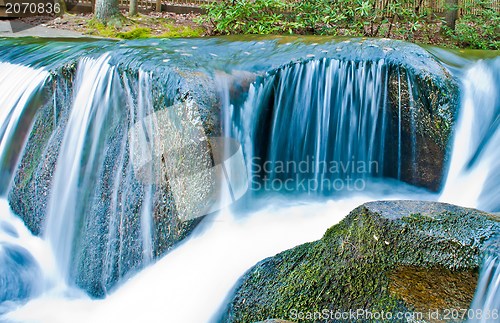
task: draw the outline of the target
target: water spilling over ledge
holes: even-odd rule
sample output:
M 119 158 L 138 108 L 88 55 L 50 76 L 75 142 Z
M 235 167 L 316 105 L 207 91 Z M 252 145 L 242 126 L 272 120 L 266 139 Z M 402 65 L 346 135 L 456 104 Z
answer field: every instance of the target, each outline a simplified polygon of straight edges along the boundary
M 93 297 L 107 297 L 110 308 L 118 307 L 128 297 L 120 286 L 133 275 L 139 273 L 136 279 L 153 288 L 155 281 L 147 278 L 145 266 L 167 254 L 160 262 L 172 275 L 165 279 L 164 291 L 181 282 L 178 272 L 191 267 L 187 256 L 178 256 L 180 252 L 196 257 L 195 251 L 210 254 L 222 263 L 228 259 L 206 248 L 211 245 L 222 250 L 215 233 L 227 244 L 236 243 L 211 222 L 226 221 L 239 233 L 238 216 L 243 208 L 256 207 L 263 197 L 285 192 L 285 199 L 334 199 L 349 205 L 337 208 L 340 217 L 360 203 L 375 199 L 394 198 L 437 199 L 435 195 L 400 182 L 438 192 L 442 187 L 450 158 L 452 132 L 459 106 L 459 82 L 443 64 L 418 46 L 389 40 L 301 40 L 286 38 L 237 41 L 216 38 L 201 40 L 152 40 L 125 42 L 87 41 L 1 40 L 0 64 L 15 78 L 30 77 L 23 87 L 12 86 L 9 79 L 1 79 L 0 88 L 11 86 L 12 90 L 0 97 L 14 113 L 2 116 L 1 166 L 3 187 L 14 213 L 21 217 L 31 232 L 44 238 L 53 251 L 57 265 L 50 271 L 62 281 L 55 283 L 81 289 Z M 228 266 L 221 294 L 194 321 L 204 320 L 213 315 L 239 276 L 258 260 L 301 243 L 319 238 L 324 230 L 338 221 L 324 215 L 313 230 L 279 244 L 276 239 L 264 246 L 255 242 L 255 255 L 246 259 L 235 257 L 245 264 L 232 272 Z M 249 192 L 235 205 L 239 212 L 205 215 L 229 203 L 212 200 L 214 196 L 236 202 L 248 188 Z M 216 142 L 221 138 L 234 138 L 239 145 L 231 155 L 240 156 L 227 163 L 223 157 L 231 145 Z M 362 183 L 362 189 L 347 190 L 348 181 Z M 211 275 L 222 275 L 208 263 L 201 263 Z M 189 248 L 199 236 L 208 246 Z M 305 225 L 307 219 L 299 216 L 290 226 Z M 290 183 L 289 187 L 274 187 L 272 183 Z M 470 205 L 492 210 L 487 204 Z M 258 235 L 258 227 L 245 233 Z M 249 186 L 240 179 L 249 175 Z M 169 259 L 180 259 L 176 268 Z M 194 274 L 203 276 L 203 267 Z M 11 97 L 22 98 L 9 104 Z M 305 164 L 308 171 L 298 168 Z

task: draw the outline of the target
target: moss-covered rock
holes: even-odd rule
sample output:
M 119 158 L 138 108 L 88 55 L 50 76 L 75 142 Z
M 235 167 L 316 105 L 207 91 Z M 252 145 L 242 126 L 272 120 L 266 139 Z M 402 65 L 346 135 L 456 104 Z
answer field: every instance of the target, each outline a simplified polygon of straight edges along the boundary
M 227 90 L 228 100 L 236 107 L 244 104 L 250 85 L 257 76 L 281 67 L 288 61 L 326 59 L 361 61 L 384 61 L 385 66 L 390 67 L 393 81 L 396 67 L 400 67 L 403 82 L 407 71 L 416 81 L 401 85 L 397 98 L 403 98 L 402 111 L 410 110 L 409 84 L 422 89 L 418 109 L 426 113 L 416 131 L 423 139 L 422 147 L 431 147 L 418 152 L 418 168 L 409 176 L 406 170 L 412 167 L 413 159 L 405 159 L 402 169 L 403 180 L 430 188 L 436 188 L 441 180 L 444 155 L 454 114 L 455 83 L 443 67 L 424 50 L 416 45 L 386 40 L 355 39 L 342 41 L 327 39 L 312 44 L 299 38 L 281 40 L 249 41 L 234 42 L 225 40 L 195 40 L 188 46 L 184 40 L 148 40 L 117 43 L 106 41 L 71 42 L 62 40 L 55 42 L 29 39 L 17 40 L 1 40 L 5 50 L 2 54 L 3 60 L 45 68 L 53 74 L 47 84 L 48 92 L 55 97 L 38 110 L 9 195 L 9 201 L 12 208 L 35 234 L 41 233 L 45 221 L 52 183 L 52 179 L 73 98 L 73 89 L 78 61 L 82 56 L 94 57 L 107 53 L 123 88 L 129 87 L 136 102 L 140 69 L 151 77 L 151 91 L 154 110 L 184 109 L 186 102 L 195 101 L 202 126 L 207 136 L 219 136 L 221 127 L 219 92 Z M 140 216 L 145 188 L 126 167 L 131 162 L 120 143 L 127 130 L 127 111 L 129 104 L 124 103 L 124 95 L 117 95 L 116 100 L 120 101 L 110 124 L 102 153 L 100 166 L 92 169 L 96 174 L 95 185 L 78 197 L 85 210 L 75 222 L 81 231 L 76 235 L 73 248 L 76 252 L 73 267 L 75 281 L 92 295 L 99 296 L 114 286 L 120 278 L 142 266 Z M 153 254 L 159 257 L 189 233 L 200 219 L 179 222 L 179 211 L 168 185 L 160 185 L 153 188 Z M 402 130 L 404 139 L 411 138 L 410 114 L 405 112 Z M 217 78 L 222 70 L 232 75 L 221 77 L 229 84 L 222 84 Z M 395 89 L 389 81 L 390 101 L 394 98 Z M 117 205 L 111 205 L 113 198 L 120 209 L 120 219 L 116 217 Z M 388 164 L 393 168 L 396 163 L 388 157 Z M 402 145 L 405 150 L 412 145 Z M 113 182 L 119 188 L 114 191 Z M 199 191 L 207 188 L 199 185 Z M 397 110 L 392 102 L 393 112 Z M 404 149 L 401 154 L 407 156 Z M 291 47 L 289 41 L 295 42 Z
M 457 108 L 459 103 L 459 91 L 458 84 L 444 67 L 439 66 L 431 73 L 425 70 L 416 70 L 410 63 L 390 67 L 388 86 L 392 125 L 400 125 L 401 129 L 394 129 L 393 133 L 398 134 L 389 139 L 389 146 L 395 150 L 401 141 L 401 161 L 400 178 L 411 184 L 424 187 L 436 191 L 442 186 L 442 180 L 448 159 L 447 153 L 450 149 L 452 129 L 456 119 Z
M 201 219 L 182 216 L 183 208 L 178 206 L 180 198 L 195 206 L 200 199 L 206 199 L 211 188 L 206 179 L 204 183 L 195 183 L 187 190 L 177 190 L 177 196 L 173 195 L 167 180 L 154 182 L 148 197 L 146 189 L 151 183 L 142 181 L 133 170 L 129 146 L 126 142 L 130 120 L 129 107 L 119 93 L 115 98 L 122 101 L 115 105 L 110 104 L 108 109 L 117 106 L 117 110 L 109 114 L 106 130 L 102 132 L 103 148 L 100 154 L 100 163 L 93 168 L 94 176 L 87 176 L 82 165 L 82 178 L 86 175 L 92 184 L 81 188 L 75 221 L 76 225 L 69 280 L 95 297 L 101 297 L 114 287 L 121 278 L 138 270 L 145 264 L 142 248 L 141 224 L 140 220 L 144 201 L 149 198 L 148 203 L 152 203 L 152 257 L 160 257 L 191 232 Z M 67 63 L 53 69 L 46 87 L 51 99 L 38 109 L 34 118 L 32 130 L 29 136 L 9 193 L 9 202 L 14 212 L 21 217 L 29 229 L 35 234 L 41 234 L 46 220 L 56 166 L 74 98 L 75 79 L 78 72 L 76 61 Z M 205 137 L 220 135 L 218 101 L 213 79 L 205 73 L 189 70 L 179 71 L 166 66 L 150 71 L 152 104 L 155 111 L 171 111 L 186 124 L 196 123 Z M 136 102 L 139 85 L 139 70 L 146 70 L 139 63 L 123 61 L 116 62 L 117 76 L 122 88 L 132 88 L 131 98 Z M 184 158 L 192 161 L 198 157 L 211 163 L 211 151 L 205 150 L 201 152 L 185 151 Z M 175 138 L 178 144 L 190 140 L 191 131 L 181 132 L 186 128 L 182 123 L 179 133 L 185 135 Z M 188 169 L 193 173 L 197 169 Z
M 268 102 L 264 102 L 259 125 L 253 127 L 260 130 L 253 140 L 263 137 L 260 141 L 254 143 L 254 153 L 261 153 L 261 158 L 266 159 L 269 148 L 271 127 L 276 125 L 267 121 L 279 114 L 281 120 L 286 119 L 285 112 L 294 107 L 284 105 L 299 101 L 301 96 L 294 97 L 295 91 L 299 91 L 311 100 L 322 100 L 316 86 L 312 86 L 298 76 L 306 69 L 314 81 L 325 84 L 325 67 L 330 59 L 346 63 L 350 74 L 342 75 L 340 83 L 352 76 L 356 82 L 340 90 L 345 99 L 351 91 L 362 93 L 366 88 L 356 89 L 356 84 L 373 78 L 380 90 L 378 103 L 376 93 L 366 94 L 377 102 L 377 109 L 385 112 L 379 116 L 370 115 L 370 120 L 382 120 L 371 136 L 369 122 L 357 131 L 367 131 L 362 140 L 372 140 L 370 149 L 376 150 L 379 144 L 382 149 L 383 159 L 376 160 L 381 168 L 373 176 L 390 177 L 437 192 L 442 186 L 450 149 L 452 129 L 456 119 L 459 103 L 460 94 L 458 82 L 445 67 L 424 49 L 414 44 L 384 39 L 353 39 L 334 44 L 322 45 L 326 53 L 320 55 L 307 48 L 312 54 L 291 61 L 276 68 L 266 71 L 265 78 L 277 83 L 266 92 Z M 315 115 L 306 116 L 308 111 L 299 106 L 297 113 L 312 123 L 303 129 L 310 131 L 315 127 Z M 290 130 L 295 136 L 291 141 L 308 137 L 298 128 Z M 283 103 L 275 93 L 284 90 L 285 94 L 295 99 Z M 330 131 L 343 121 L 332 119 L 329 124 Z M 373 66 L 382 62 L 380 69 L 368 72 L 367 66 Z M 375 133 L 379 132 L 385 137 L 380 145 Z M 358 107 L 359 103 L 350 103 L 346 105 L 349 111 L 353 106 Z M 332 134 L 330 138 L 320 138 L 334 143 L 335 138 Z M 363 118 L 363 113 L 357 116 L 353 113 L 351 118 Z M 333 91 L 332 97 L 343 97 Z M 333 112 L 337 107 L 332 103 L 330 107 Z M 329 86 L 336 88 L 336 80 Z M 377 158 L 374 153 L 369 162 Z M 335 71 L 342 70 L 342 63 Z M 277 104 L 285 104 L 278 108 Z
M 434 202 L 402 201 L 384 201 L 364 204 L 351 212 L 343 221 L 329 229 L 321 240 L 299 246 L 262 261 L 244 275 L 225 313 L 225 320 L 229 322 L 253 322 L 270 318 L 287 319 L 300 322 L 323 321 L 326 315 L 334 321 L 338 313 L 361 310 L 391 313 L 410 311 L 421 312 L 425 321 L 434 321 L 437 317 L 429 317 L 429 311 L 440 310 L 442 316 L 444 309 L 469 309 L 477 281 L 478 271 L 484 250 L 491 247 L 499 238 L 500 221 L 480 211 Z

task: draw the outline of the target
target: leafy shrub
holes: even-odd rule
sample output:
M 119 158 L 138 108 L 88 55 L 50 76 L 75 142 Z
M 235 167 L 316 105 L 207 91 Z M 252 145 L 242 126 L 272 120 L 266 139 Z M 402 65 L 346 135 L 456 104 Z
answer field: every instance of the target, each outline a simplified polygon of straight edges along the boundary
M 379 37 L 388 37 L 415 41 L 415 35 L 419 36 L 418 41 L 440 43 L 440 38 L 445 37 L 446 42 L 474 48 L 487 48 L 494 49 L 499 47 L 499 13 L 491 8 L 491 0 L 478 0 L 471 4 L 475 6 L 481 6 L 480 13 L 463 15 L 457 23 L 455 31 L 444 28 L 444 33 L 439 34 L 440 19 L 434 15 L 431 9 L 423 7 L 423 0 L 389 0 L 385 1 L 375 0 L 224 0 L 205 5 L 207 13 L 201 18 L 201 22 L 212 24 L 213 34 L 279 34 L 283 33 Z
M 244 33 L 255 34 L 293 33 L 298 34 L 310 33 L 319 34 L 329 34 L 333 35 L 344 34 L 364 36 L 379 36 L 381 30 L 385 30 L 389 35 L 397 30 L 380 28 L 397 20 L 401 22 L 411 24 L 410 32 L 414 31 L 420 27 L 419 21 L 426 14 L 420 14 L 418 9 L 414 8 L 414 0 L 407 0 L 382 2 L 375 0 L 300 0 L 296 1 L 286 0 L 238 0 L 232 1 L 224 0 L 220 2 L 214 2 L 205 6 L 207 13 L 202 21 L 212 23 L 215 33 L 222 34 Z M 408 31 L 407 25 L 401 30 Z
M 494 9 L 493 1 L 489 0 L 479 0 L 472 4 L 466 4 L 463 6 L 464 12 L 471 12 L 472 6 L 476 9 L 474 14 L 470 13 L 464 15 L 458 20 L 454 31 L 445 28 L 446 33 L 456 40 L 457 43 L 462 47 L 467 47 L 479 49 L 500 49 L 500 13 Z

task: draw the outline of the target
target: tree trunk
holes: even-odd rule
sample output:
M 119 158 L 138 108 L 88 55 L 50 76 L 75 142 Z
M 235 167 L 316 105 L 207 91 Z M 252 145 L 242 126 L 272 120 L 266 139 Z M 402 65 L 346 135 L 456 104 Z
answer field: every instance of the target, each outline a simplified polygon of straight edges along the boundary
M 109 19 L 120 14 L 118 2 L 118 0 L 96 0 L 95 17 L 101 22 L 105 24 L 107 23 Z
M 62 16 L 69 11 L 70 8 L 68 8 L 65 1 L 63 0 L 60 0 L 56 1 L 60 4 L 60 8 L 62 9 L 60 11 L 57 15 L 56 13 L 57 16 Z
M 454 30 L 455 28 L 455 23 L 458 17 L 458 0 L 446 0 L 446 14 L 445 16 L 446 24 L 450 29 Z
M 130 0 L 129 11 L 129 16 L 135 16 L 137 15 L 138 7 L 138 1 L 136 0 Z

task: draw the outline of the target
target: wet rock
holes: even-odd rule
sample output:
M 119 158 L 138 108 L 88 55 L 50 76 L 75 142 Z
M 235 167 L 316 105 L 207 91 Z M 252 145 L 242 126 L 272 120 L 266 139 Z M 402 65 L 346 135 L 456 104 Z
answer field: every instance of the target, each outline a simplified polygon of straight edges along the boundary
M 417 69 L 410 63 L 392 66 L 389 70 L 389 80 L 388 84 L 392 123 L 394 128 L 401 125 L 401 129 L 394 129 L 394 134 L 388 142 L 393 151 L 400 147 L 401 161 L 400 177 L 403 181 L 435 191 L 438 191 L 441 187 L 450 149 L 453 124 L 455 123 L 460 94 L 458 84 L 445 68 L 433 62 L 434 70 Z M 435 60 L 430 57 L 425 58 L 430 62 Z M 392 177 L 396 177 L 393 171 Z
M 102 147 L 98 163 L 92 167 L 92 177 L 87 172 L 87 186 L 81 188 L 76 206 L 77 212 L 72 261 L 68 280 L 95 297 L 102 297 L 117 284 L 120 279 L 137 271 L 155 258 L 161 256 L 191 232 L 201 218 L 183 218 L 177 202 L 203 198 L 211 187 L 205 182 L 192 185 L 189 190 L 177 191 L 175 197 L 167 180 L 153 183 L 143 181 L 134 171 L 129 153 L 130 143 L 123 144 L 127 137 L 129 120 L 127 114 L 128 107 L 123 97 L 116 96 L 118 102 L 115 106 L 124 108 L 109 114 L 105 133 L 102 137 Z M 32 130 L 26 144 L 26 148 L 15 176 L 13 187 L 9 194 L 9 203 L 16 214 L 20 216 L 34 234 L 42 234 L 51 196 L 52 181 L 72 104 L 77 63 L 71 62 L 53 70 L 48 87 L 57 99 L 48 101 L 36 114 Z M 172 111 L 186 124 L 196 124 L 206 136 L 220 135 L 218 103 L 213 81 L 207 74 L 194 71 L 177 71 L 165 67 L 152 70 L 151 88 L 154 110 Z M 141 214 L 144 202 L 149 197 L 152 201 L 152 258 L 143 254 L 143 239 L 141 228 Z M 142 67 L 124 63 L 118 64 L 121 86 L 130 86 L 135 92 L 138 87 L 138 70 Z M 206 150 L 195 156 L 211 162 L 210 151 Z M 176 144 L 189 141 L 189 133 L 184 136 L 174 139 Z M 192 152 L 187 151 L 182 157 L 188 160 L 193 160 Z M 147 187 L 152 185 L 151 192 L 147 194 Z M 137 101 L 137 92 L 131 94 Z M 86 171 L 82 161 L 82 172 Z
M 396 178 L 408 183 L 438 192 L 442 185 L 450 150 L 452 129 L 456 119 L 460 95 L 458 82 L 443 65 L 436 60 L 432 55 L 418 45 L 386 39 L 371 39 L 365 40 L 351 39 L 328 46 L 321 45 L 329 50 L 312 58 L 304 54 L 301 58 L 266 72 L 272 76 L 287 67 L 291 67 L 298 63 L 306 63 L 312 60 L 331 59 L 356 62 L 377 62 L 383 60 L 384 66 L 381 72 L 385 74 L 381 86 L 387 85 L 388 128 L 384 148 L 384 160 L 382 176 Z
M 353 210 L 343 221 L 329 229 L 321 240 L 296 247 L 264 260 L 251 269 L 243 276 L 235 293 L 226 310 L 225 319 L 229 322 L 241 322 L 258 321 L 270 317 L 303 321 L 321 321 L 325 316 L 312 318 L 312 315 L 327 315 L 331 321 L 341 321 L 338 316 L 351 310 L 375 313 L 422 313 L 421 319 L 428 321 L 441 321 L 447 309 L 469 309 L 477 283 L 479 266 L 484 251 L 500 253 L 498 248 L 500 221 L 483 212 L 442 203 L 410 201 L 383 201 L 367 203 Z
M 71 96 L 72 82 L 76 68 L 76 64 L 67 64 L 60 69 L 59 73 L 52 73 L 52 77 L 47 86 L 53 94 L 58 97 L 57 103 L 49 99 L 36 113 L 32 129 L 27 141 L 25 149 L 15 176 L 13 185 L 9 195 L 9 201 L 13 211 L 22 218 L 27 227 L 33 234 L 38 235 L 42 233 L 43 225 L 47 208 L 53 173 L 64 132 L 69 113 L 69 108 L 71 104 Z

